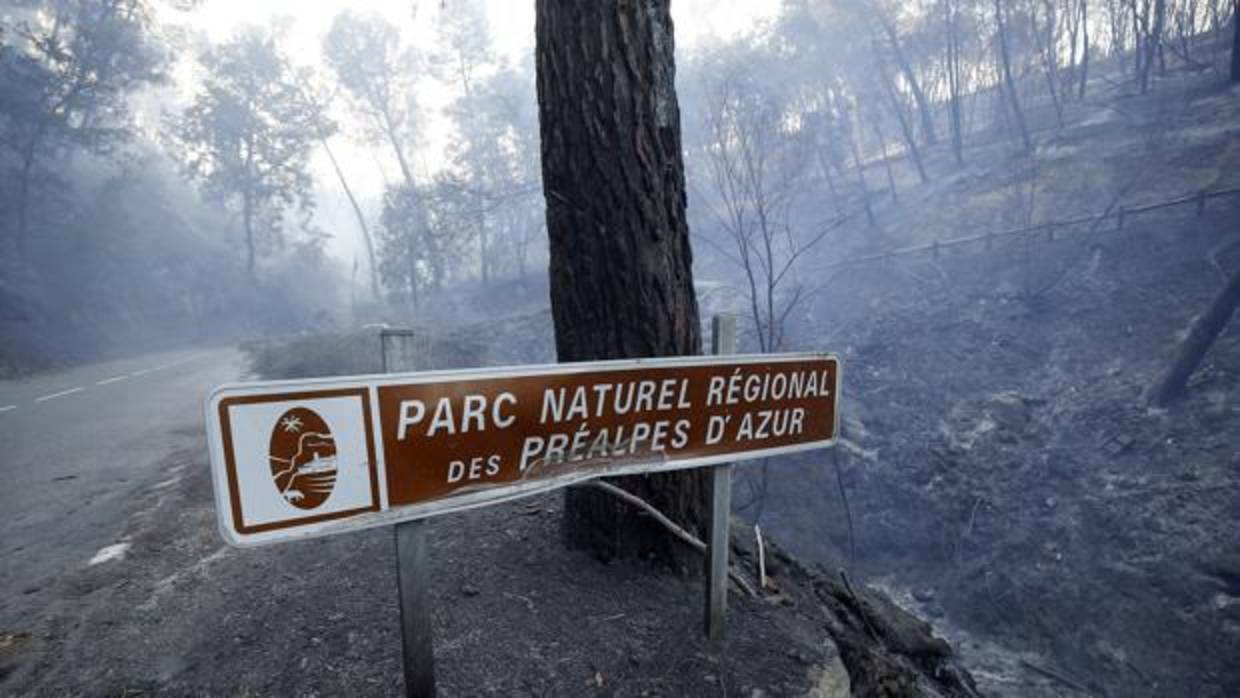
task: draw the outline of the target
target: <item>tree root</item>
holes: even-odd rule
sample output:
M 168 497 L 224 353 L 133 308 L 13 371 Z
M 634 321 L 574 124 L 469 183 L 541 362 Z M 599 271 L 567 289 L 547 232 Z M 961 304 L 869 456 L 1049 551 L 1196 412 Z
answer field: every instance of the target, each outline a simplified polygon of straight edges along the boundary
M 635 506 L 642 509 L 679 539 L 700 553 L 705 553 L 708 545 L 674 522 L 652 505 L 641 498 L 623 489 L 605 481 L 593 480 L 573 487 L 589 487 L 601 490 Z M 729 576 L 738 586 L 751 597 L 758 596 L 753 588 L 735 568 L 729 566 Z

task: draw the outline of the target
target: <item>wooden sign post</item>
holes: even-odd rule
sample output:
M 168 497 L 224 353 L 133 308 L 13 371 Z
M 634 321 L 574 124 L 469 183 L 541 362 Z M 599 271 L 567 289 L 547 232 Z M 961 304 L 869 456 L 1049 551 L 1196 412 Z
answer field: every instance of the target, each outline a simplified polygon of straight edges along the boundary
M 426 532 L 428 519 L 416 519 L 395 524 L 396 575 L 399 597 L 405 686 L 407 698 L 433 698 L 436 694 L 434 668 L 432 622 L 430 598 L 430 563 Z M 411 372 L 416 370 L 414 336 L 412 330 L 383 330 L 380 335 L 383 369 L 385 373 Z
M 726 596 L 728 580 L 729 535 L 731 506 L 731 486 L 732 464 L 725 463 L 711 467 L 708 497 L 710 529 L 706 558 L 706 592 L 705 616 L 706 635 L 713 645 L 721 645 L 726 633 Z M 712 318 L 712 355 L 734 354 L 736 345 L 736 317 L 719 315 Z

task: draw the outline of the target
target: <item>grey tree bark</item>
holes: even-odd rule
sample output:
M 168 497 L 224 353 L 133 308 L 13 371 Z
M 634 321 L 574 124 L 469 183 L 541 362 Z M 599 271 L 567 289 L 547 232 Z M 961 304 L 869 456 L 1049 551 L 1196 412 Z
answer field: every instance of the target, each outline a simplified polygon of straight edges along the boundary
M 674 87 L 673 30 L 668 0 L 538 0 L 536 4 L 536 61 L 544 192 L 549 239 L 551 299 L 558 359 L 565 362 L 605 359 L 698 354 L 702 350 L 698 312 L 693 288 L 678 103 Z M 570 544 L 591 548 L 601 556 L 653 555 L 684 570 L 697 570 L 688 551 L 621 501 L 591 488 L 566 491 L 565 531 Z M 705 477 L 694 471 L 622 478 L 616 483 L 651 503 L 688 531 L 702 532 L 705 513 Z

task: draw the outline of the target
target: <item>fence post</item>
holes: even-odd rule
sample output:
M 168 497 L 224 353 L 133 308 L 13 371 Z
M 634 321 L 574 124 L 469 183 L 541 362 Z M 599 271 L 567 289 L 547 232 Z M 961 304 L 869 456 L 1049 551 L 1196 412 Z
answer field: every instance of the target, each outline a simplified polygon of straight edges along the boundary
M 709 487 L 708 500 L 710 527 L 706 559 L 706 599 L 705 616 L 706 634 L 710 643 L 718 647 L 724 641 L 726 628 L 726 602 L 731 500 L 731 484 L 732 464 L 723 464 L 711 467 L 708 476 Z M 736 317 L 726 315 L 716 315 L 712 320 L 712 354 L 719 355 L 736 353 Z
M 420 519 L 395 524 L 396 572 L 400 606 L 405 694 L 409 698 L 433 698 L 436 694 L 433 660 L 433 642 L 431 620 L 429 552 L 426 536 L 427 520 Z M 383 373 L 414 371 L 416 366 L 413 330 L 382 330 L 380 334 Z

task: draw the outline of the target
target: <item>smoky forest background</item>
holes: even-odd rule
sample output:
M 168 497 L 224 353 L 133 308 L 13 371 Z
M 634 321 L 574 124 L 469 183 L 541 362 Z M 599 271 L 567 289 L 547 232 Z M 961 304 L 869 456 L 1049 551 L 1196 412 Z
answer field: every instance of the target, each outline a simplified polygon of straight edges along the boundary
M 843 438 L 832 452 L 751 463 L 735 471 L 735 512 L 799 555 L 844 568 L 931 622 L 958 646 L 995 695 L 1020 694 L 1008 678 L 1020 670 L 1071 694 L 1235 696 L 1240 689 L 1240 558 L 1234 534 L 1240 524 L 1240 328 L 1227 320 L 1240 296 L 1240 37 L 1235 0 L 773 0 L 757 20 L 729 33 L 692 28 L 694 13 L 677 14 L 676 69 L 694 286 L 705 338 L 712 315 L 736 315 L 742 352 L 830 350 L 843 358 Z M 397 3 L 384 14 L 338 2 L 311 43 L 290 14 L 217 32 L 207 19 L 229 13 L 223 0 L 0 0 L 0 377 L 9 379 L 154 349 L 241 344 L 254 377 L 285 378 L 380 371 L 376 334 L 381 327 L 414 327 L 427 368 L 555 362 L 546 208 L 561 195 L 544 189 L 533 30 L 514 48 L 485 0 Z

